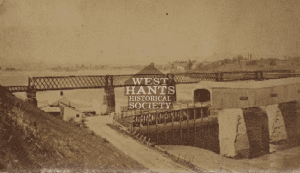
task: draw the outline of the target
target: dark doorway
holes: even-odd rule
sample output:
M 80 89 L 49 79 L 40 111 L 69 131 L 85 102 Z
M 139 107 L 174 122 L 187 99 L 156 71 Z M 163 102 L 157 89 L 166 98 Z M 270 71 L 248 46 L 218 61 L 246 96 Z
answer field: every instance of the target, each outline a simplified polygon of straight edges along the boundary
M 195 90 L 194 91 L 194 102 L 205 102 L 210 101 L 210 91 L 206 89 L 197 89 Z

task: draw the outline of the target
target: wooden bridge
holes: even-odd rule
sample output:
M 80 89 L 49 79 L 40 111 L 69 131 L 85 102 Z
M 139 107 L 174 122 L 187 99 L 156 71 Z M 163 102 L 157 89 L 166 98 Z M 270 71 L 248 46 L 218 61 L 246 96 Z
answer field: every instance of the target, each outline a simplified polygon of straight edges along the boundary
M 114 88 L 119 87 L 132 86 L 132 83 L 125 82 L 132 78 L 137 78 L 140 76 L 151 78 L 168 78 L 168 85 L 186 84 L 193 83 L 197 83 L 201 81 L 230 81 L 249 80 L 253 80 L 276 79 L 281 78 L 294 77 L 298 75 L 292 70 L 276 70 L 272 71 L 259 71 L 247 72 L 243 71 L 235 72 L 204 73 L 180 73 L 158 74 L 143 74 L 121 75 L 99 75 L 77 76 L 59 76 L 37 77 L 28 77 L 28 86 L 5 86 L 11 93 L 18 92 L 26 92 L 29 100 L 33 100 L 32 103 L 37 104 L 35 97 L 37 91 L 58 90 L 86 89 L 103 88 L 105 89 L 107 102 L 109 110 L 108 112 L 114 112 L 115 103 Z M 174 101 L 176 101 L 176 94 Z

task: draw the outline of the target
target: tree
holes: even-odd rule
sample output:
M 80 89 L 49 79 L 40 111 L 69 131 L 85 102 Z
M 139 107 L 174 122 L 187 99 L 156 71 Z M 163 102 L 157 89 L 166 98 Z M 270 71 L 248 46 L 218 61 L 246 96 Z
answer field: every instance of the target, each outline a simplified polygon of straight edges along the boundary
M 187 65 L 187 70 L 190 70 L 192 68 L 193 64 L 193 63 L 190 59 Z
M 203 67 L 203 63 L 199 63 L 197 66 L 198 69 L 201 69 Z

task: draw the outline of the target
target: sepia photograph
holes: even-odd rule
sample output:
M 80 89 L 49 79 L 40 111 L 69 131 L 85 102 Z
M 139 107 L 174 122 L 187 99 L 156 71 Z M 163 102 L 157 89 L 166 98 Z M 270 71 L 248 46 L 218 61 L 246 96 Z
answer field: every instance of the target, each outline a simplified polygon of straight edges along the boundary
M 0 173 L 30 172 L 35 173 L 112 172 L 144 173 L 259 172 L 300 172 L 300 1 L 296 0 L 40 0 L 0 0 Z

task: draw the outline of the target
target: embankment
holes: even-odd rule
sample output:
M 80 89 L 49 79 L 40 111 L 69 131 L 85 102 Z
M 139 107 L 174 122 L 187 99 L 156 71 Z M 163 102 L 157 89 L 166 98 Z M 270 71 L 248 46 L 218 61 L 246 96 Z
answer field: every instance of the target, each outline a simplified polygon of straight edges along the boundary
M 83 169 L 95 169 L 104 171 L 110 169 L 124 170 L 128 169 L 141 170 L 146 169 L 136 161 L 119 151 L 106 140 L 86 129 L 81 129 L 56 118 L 25 102 L 15 97 L 4 88 L 0 86 L 0 161 L 0 171 L 13 170 L 21 171 L 30 169 L 30 171 L 38 170 L 48 168 L 57 168 L 74 170 Z

